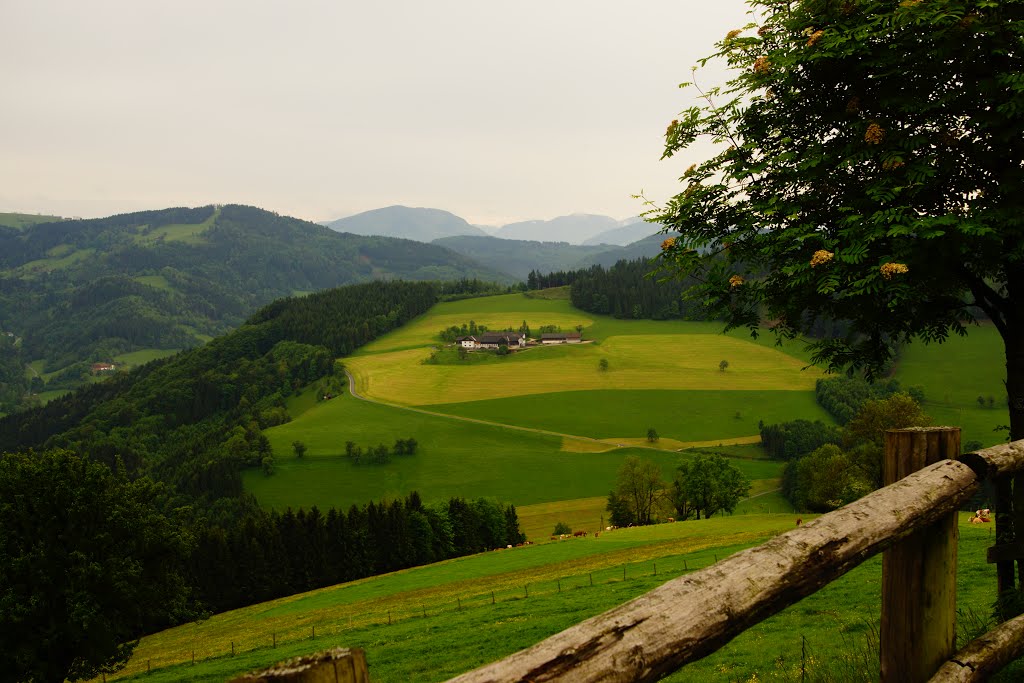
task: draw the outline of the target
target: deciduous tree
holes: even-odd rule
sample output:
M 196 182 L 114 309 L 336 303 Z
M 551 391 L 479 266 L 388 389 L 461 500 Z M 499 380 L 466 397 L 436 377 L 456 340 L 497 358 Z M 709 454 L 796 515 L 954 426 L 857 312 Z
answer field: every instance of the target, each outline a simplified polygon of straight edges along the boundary
M 721 152 L 685 171 L 683 191 L 649 217 L 682 235 L 663 244 L 663 260 L 704 281 L 695 294 L 731 327 L 757 328 L 766 319 L 783 338 L 802 334 L 821 319 L 850 321 L 847 334 L 813 343 L 813 360 L 834 369 L 862 368 L 874 372 L 892 357 L 894 344 L 917 339 L 940 342 L 952 334 L 964 334 L 979 310 L 992 320 L 1005 342 L 1011 438 L 1024 438 L 1024 192 L 1024 2 L 1017 0 L 894 1 L 754 0 L 749 4 L 758 23 L 727 33 L 710 59 L 723 59 L 735 75 L 725 88 L 699 92 L 705 104 L 687 110 L 667 127 L 665 157 L 672 156 L 704 137 L 722 143 Z
M 662 496 L 662 491 L 665 487 L 660 467 L 652 461 L 642 459 L 636 456 L 627 456 L 618 472 L 614 496 L 609 497 L 609 509 L 614 518 L 621 520 L 624 515 L 620 514 L 616 517 L 617 506 L 624 506 L 632 523 L 643 525 L 651 524 L 656 506 Z
M 693 513 L 700 520 L 702 511 L 706 518 L 720 511 L 732 512 L 740 500 L 749 492 L 750 484 L 746 477 L 723 457 L 716 454 L 701 455 L 686 460 L 678 467 L 673 483 L 671 495 L 679 519 L 686 519 Z

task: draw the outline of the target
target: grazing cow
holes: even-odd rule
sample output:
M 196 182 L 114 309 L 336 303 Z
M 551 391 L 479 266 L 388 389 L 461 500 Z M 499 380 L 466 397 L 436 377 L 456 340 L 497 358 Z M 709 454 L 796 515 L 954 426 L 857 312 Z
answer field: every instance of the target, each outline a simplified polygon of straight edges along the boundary
M 797 518 L 796 521 L 796 526 L 799 527 L 802 523 L 802 518 Z
M 979 524 L 984 523 L 982 519 L 983 518 L 977 517 L 979 516 L 975 516 L 971 518 L 970 523 L 975 524 Z
M 991 510 L 986 508 L 987 509 L 980 509 L 976 511 L 975 516 L 971 519 L 972 523 L 986 523 L 990 522 L 990 518 Z
M 579 531 L 574 531 L 573 536 L 576 537 L 583 537 L 587 536 L 587 532 L 584 530 L 577 530 Z
M 676 521 L 674 518 L 670 517 L 668 517 L 666 522 L 673 523 Z

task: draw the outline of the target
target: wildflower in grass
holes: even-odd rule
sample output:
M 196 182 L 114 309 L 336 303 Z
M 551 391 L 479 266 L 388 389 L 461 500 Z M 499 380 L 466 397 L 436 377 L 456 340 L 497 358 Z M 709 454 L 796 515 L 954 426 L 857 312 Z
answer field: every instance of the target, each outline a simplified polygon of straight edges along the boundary
M 834 253 L 823 249 L 816 251 L 812 256 L 810 263 L 811 267 L 827 264 L 834 259 Z

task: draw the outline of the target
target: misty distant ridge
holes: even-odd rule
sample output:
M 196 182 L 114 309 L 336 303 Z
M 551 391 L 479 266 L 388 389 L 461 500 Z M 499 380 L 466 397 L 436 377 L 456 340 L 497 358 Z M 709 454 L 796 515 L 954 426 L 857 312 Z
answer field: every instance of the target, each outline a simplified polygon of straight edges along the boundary
M 489 236 L 509 240 L 548 242 L 563 242 L 576 245 L 606 245 L 625 246 L 657 232 L 659 227 L 635 217 L 619 221 L 608 216 L 580 213 L 548 219 L 517 222 L 498 227 L 472 225 L 457 215 L 439 209 L 406 207 L 398 205 L 365 212 L 323 224 L 335 230 L 362 235 L 376 235 L 405 238 L 423 242 L 429 242 L 448 237 L 473 236 Z

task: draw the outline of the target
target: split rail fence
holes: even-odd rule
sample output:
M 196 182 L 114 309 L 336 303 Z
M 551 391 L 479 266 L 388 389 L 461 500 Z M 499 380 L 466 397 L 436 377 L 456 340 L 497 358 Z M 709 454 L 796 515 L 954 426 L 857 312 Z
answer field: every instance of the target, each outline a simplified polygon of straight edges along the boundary
M 978 492 L 982 479 L 991 478 L 997 491 L 996 547 L 989 551 L 989 561 L 997 563 L 1000 591 L 1013 586 L 1013 561 L 1024 557 L 1024 533 L 1017 544 L 1012 534 L 1010 479 L 1019 473 L 1024 478 L 1024 440 L 960 456 L 960 429 L 940 427 L 894 430 L 886 433 L 884 472 L 886 486 L 857 501 L 699 571 L 672 580 L 631 601 L 552 636 L 531 647 L 453 679 L 450 683 L 581 681 L 624 682 L 653 681 L 715 651 L 748 628 L 813 593 L 877 553 L 884 551 L 880 645 L 882 683 L 919 683 L 945 681 L 983 681 L 1024 652 L 1024 616 L 1004 622 L 960 651 L 955 652 L 957 511 Z M 268 670 L 264 676 L 245 680 L 281 680 Z M 1018 510 L 1024 512 L 1024 489 L 1021 485 Z

